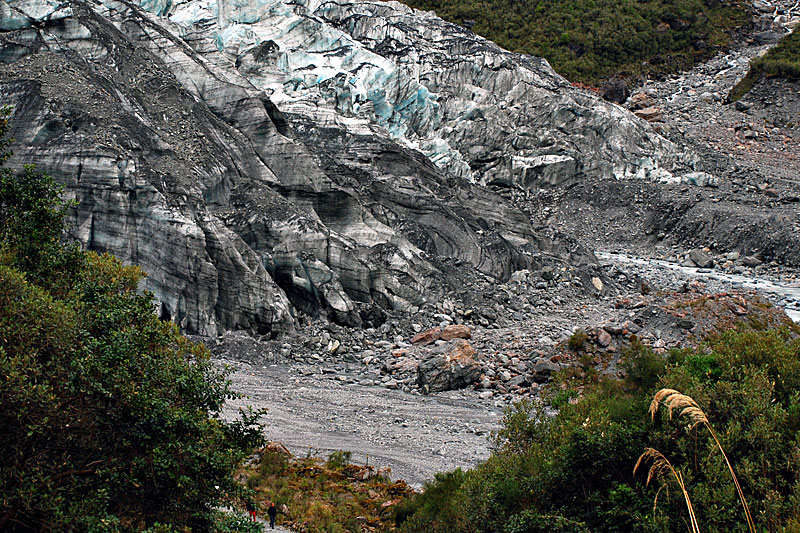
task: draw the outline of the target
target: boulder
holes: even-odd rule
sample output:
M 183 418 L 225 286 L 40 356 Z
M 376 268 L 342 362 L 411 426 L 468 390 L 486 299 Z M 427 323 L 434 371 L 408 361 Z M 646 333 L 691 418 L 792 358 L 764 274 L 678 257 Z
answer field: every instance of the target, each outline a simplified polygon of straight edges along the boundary
M 458 324 L 456 325 L 448 325 L 442 330 L 439 338 L 445 341 L 449 341 L 457 338 L 464 339 L 471 339 L 471 328 L 465 325 Z
M 526 282 L 530 274 L 530 270 L 520 270 L 515 272 L 511 275 L 509 279 L 509 283 L 521 283 Z
M 540 358 L 535 362 L 531 371 L 531 376 L 535 382 L 540 383 L 548 381 L 551 376 L 560 369 L 560 366 L 546 358 Z
M 455 339 L 449 343 L 436 348 L 424 359 L 420 362 L 417 371 L 417 382 L 419 386 L 426 389 L 430 392 L 438 392 L 466 387 L 473 384 L 480 378 L 481 366 L 474 359 L 476 351 L 465 339 Z
M 592 277 L 590 281 L 594 287 L 598 292 L 602 292 L 604 287 L 604 285 L 601 279 L 597 277 Z
M 612 339 L 610 334 L 606 330 L 601 328 L 597 330 L 597 344 L 604 348 L 608 347 L 611 343 Z
M 423 331 L 411 338 L 411 343 L 415 345 L 427 345 L 433 343 L 441 337 L 442 331 L 441 327 L 436 327 Z
M 656 106 L 656 101 L 652 97 L 647 94 L 643 92 L 639 92 L 630 97 L 627 103 L 628 107 L 632 110 L 637 110 Z
M 710 268 L 715 264 L 711 256 L 702 250 L 698 249 L 694 249 L 689 252 L 689 257 L 696 266 L 700 268 Z
M 745 256 L 742 260 L 742 264 L 747 267 L 754 267 L 758 266 L 762 264 L 762 261 L 758 258 L 754 256 Z
M 636 116 L 649 122 L 654 122 L 661 121 L 663 112 L 661 108 L 655 107 L 648 107 L 635 111 L 634 113 Z
M 630 94 L 627 84 L 622 78 L 614 77 L 604 82 L 601 88 L 601 92 L 604 99 L 619 104 L 624 103 L 628 98 Z

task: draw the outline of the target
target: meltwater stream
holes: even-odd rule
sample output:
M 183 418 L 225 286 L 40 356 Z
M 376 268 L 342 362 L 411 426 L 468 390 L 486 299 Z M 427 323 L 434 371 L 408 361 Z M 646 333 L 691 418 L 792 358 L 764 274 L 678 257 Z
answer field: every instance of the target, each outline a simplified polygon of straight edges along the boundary
M 800 322 L 800 283 L 783 284 L 765 279 L 726 273 L 717 270 L 688 267 L 662 260 L 654 259 L 645 259 L 621 253 L 597 252 L 594 254 L 602 261 L 620 265 L 638 265 L 644 267 L 666 269 L 680 272 L 689 277 L 703 278 L 729 284 L 734 288 L 741 288 L 757 290 L 766 298 L 775 304 L 783 307 L 787 315 L 795 322 Z

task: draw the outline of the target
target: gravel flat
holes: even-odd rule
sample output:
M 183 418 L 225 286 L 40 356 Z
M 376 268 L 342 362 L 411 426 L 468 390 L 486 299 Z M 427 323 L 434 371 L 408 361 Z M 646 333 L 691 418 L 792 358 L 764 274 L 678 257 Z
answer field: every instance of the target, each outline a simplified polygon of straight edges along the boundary
M 437 472 L 470 467 L 487 458 L 490 452 L 489 432 L 497 427 L 502 412 L 498 406 L 478 400 L 474 391 L 450 392 L 426 396 L 378 387 L 303 376 L 287 365 L 257 365 L 244 362 L 226 361 L 235 370 L 231 376 L 236 389 L 246 397 L 227 403 L 226 415 L 232 416 L 244 405 L 269 409 L 266 425 L 268 439 L 283 442 L 296 456 L 310 453 L 323 457 L 336 450 L 352 451 L 354 463 L 392 467 L 391 476 L 418 487 Z

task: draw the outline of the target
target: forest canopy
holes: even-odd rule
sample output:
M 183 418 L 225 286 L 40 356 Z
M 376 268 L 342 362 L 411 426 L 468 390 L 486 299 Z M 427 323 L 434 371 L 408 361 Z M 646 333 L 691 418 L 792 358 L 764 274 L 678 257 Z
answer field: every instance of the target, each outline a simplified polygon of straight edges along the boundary
M 731 43 L 731 31 L 747 22 L 748 12 L 738 4 L 711 0 L 494 0 L 490 2 L 471 0 L 404 0 L 410 7 L 434 11 L 445 20 L 470 27 L 476 33 L 511 51 L 539 56 L 547 59 L 556 71 L 571 81 L 597 85 L 615 75 L 636 79 L 647 76 L 658 76 L 678 71 L 706 58 Z

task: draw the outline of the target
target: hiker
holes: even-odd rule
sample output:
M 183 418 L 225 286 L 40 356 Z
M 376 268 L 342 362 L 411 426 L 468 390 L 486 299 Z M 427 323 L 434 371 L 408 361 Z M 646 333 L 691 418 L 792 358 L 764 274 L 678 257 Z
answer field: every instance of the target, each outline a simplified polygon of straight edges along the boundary
M 273 530 L 275 526 L 275 519 L 277 514 L 277 510 L 275 505 L 274 502 L 270 502 L 269 507 L 267 513 L 270 519 L 270 526 Z
M 251 500 L 247 500 L 246 503 L 246 508 L 249 515 L 252 521 L 255 522 L 257 521 L 256 516 L 256 511 L 255 506 Z

